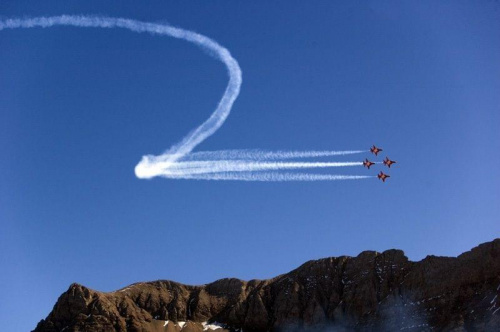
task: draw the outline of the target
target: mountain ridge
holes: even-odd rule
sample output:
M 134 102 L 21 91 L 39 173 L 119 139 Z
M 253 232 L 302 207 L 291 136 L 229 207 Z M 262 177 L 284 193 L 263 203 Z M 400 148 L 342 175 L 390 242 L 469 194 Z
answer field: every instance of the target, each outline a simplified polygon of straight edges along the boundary
M 179 332 L 220 331 L 347 331 L 351 330 L 368 331 L 414 330 L 423 331 L 434 329 L 457 331 L 469 330 L 492 331 L 500 328 L 500 238 L 480 245 L 456 257 L 428 256 L 417 262 L 410 261 L 402 250 L 390 249 L 383 252 L 365 251 L 356 256 L 327 257 L 306 262 L 290 272 L 268 279 L 246 281 L 234 278 L 226 278 L 202 285 L 185 285 L 174 281 L 162 280 L 135 283 L 113 292 L 99 292 L 74 282 L 59 298 L 50 314 L 36 326 L 34 332 L 75 331 L 157 331 Z

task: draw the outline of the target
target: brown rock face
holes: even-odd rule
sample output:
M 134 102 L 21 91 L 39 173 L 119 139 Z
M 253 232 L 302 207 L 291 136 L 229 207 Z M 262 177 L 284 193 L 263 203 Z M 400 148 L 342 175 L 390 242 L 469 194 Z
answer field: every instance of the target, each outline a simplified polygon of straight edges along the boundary
M 367 251 L 355 257 L 328 258 L 308 262 L 288 273 L 269 280 L 252 280 L 224 279 L 202 286 L 189 286 L 170 281 L 158 281 L 134 284 L 112 293 L 98 292 L 74 283 L 58 300 L 49 316 L 37 325 L 35 332 L 76 331 L 165 331 L 172 332 L 231 331 L 241 330 L 248 331 L 398 331 L 402 330 L 425 331 L 435 330 L 458 331 L 500 331 L 500 238 L 481 245 L 455 258 L 429 256 L 419 262 L 410 262 L 401 250 L 389 250 L 382 253 Z

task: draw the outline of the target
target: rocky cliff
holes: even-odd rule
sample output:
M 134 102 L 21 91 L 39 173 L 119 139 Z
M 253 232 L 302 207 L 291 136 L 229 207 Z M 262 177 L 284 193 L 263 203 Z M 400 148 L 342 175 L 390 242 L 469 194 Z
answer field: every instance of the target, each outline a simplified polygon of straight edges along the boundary
M 133 284 L 118 291 L 107 293 L 95 291 L 78 284 L 73 284 L 60 297 L 48 317 L 40 322 L 34 331 L 40 332 L 67 331 L 141 331 L 195 332 L 215 330 L 225 331 L 397 331 L 405 330 L 418 331 L 442 330 L 453 331 L 500 331 L 500 239 L 483 244 L 455 258 L 430 256 L 418 262 L 412 262 L 399 250 L 389 250 L 382 253 L 367 250 L 356 257 L 345 256 L 310 261 L 290 272 L 268 280 L 253 280 L 223 279 L 203 286 L 191 286 L 169 281 L 158 281 Z

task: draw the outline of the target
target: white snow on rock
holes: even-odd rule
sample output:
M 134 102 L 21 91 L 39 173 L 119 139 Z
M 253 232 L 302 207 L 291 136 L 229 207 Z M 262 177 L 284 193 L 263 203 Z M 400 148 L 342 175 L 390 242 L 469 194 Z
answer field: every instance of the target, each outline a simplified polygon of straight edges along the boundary
M 202 322 L 203 330 L 204 331 L 210 330 L 214 330 L 223 328 L 225 327 L 221 324 L 217 322 L 207 323 L 209 322 Z

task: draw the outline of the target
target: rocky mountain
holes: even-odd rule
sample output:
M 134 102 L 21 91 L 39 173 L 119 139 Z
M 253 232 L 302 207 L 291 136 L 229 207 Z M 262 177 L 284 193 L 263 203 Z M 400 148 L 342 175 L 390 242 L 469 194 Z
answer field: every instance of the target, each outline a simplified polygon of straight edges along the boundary
M 389 250 L 384 252 L 366 251 L 355 257 L 344 256 L 310 261 L 290 272 L 268 280 L 252 280 L 224 279 L 200 286 L 191 286 L 169 281 L 136 283 L 117 291 L 108 293 L 96 291 L 75 283 L 61 295 L 49 316 L 37 325 L 35 332 L 76 331 L 166 331 L 170 332 L 233 331 L 402 331 L 427 331 L 434 330 L 457 331 L 500 331 L 500 238 L 481 245 L 455 258 L 430 256 L 418 262 L 412 262 L 399 250 Z

